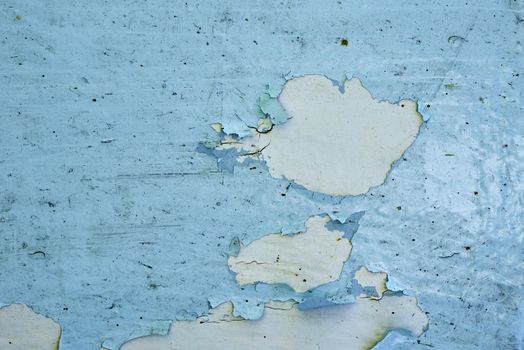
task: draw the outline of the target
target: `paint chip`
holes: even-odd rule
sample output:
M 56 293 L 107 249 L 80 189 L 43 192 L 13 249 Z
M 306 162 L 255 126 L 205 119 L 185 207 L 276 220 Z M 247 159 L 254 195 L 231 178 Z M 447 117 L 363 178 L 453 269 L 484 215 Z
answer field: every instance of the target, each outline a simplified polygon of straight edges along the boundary
M 381 299 L 385 292 L 388 290 L 387 285 L 387 274 L 384 272 L 373 272 L 369 271 L 367 267 L 364 266 L 356 272 L 354 277 L 358 284 L 362 287 L 370 287 L 374 288 L 376 293 L 377 297 L 367 295 L 363 292 L 359 297 L 368 297 L 377 299 Z

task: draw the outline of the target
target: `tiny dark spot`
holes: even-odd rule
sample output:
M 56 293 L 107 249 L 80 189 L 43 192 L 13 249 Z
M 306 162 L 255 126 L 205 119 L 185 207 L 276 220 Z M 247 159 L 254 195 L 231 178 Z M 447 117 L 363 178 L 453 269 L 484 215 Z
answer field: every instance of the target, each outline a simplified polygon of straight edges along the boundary
M 340 41 L 340 45 L 344 46 L 348 46 L 349 42 L 347 39 L 341 39 Z
M 469 246 L 465 246 L 465 248 L 464 246 L 465 250 L 469 250 L 472 248 Z
M 307 282 L 307 280 L 305 279 L 303 279 L 303 282 Z
M 95 102 L 97 101 L 96 98 L 93 98 L 92 101 Z
M 480 193 L 478 191 L 474 191 L 474 195 L 478 195 Z

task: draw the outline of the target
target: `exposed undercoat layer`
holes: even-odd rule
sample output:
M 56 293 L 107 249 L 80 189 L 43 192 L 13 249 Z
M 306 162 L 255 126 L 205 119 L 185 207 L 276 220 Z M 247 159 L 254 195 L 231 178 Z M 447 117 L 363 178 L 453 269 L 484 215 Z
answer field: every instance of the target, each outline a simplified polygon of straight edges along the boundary
M 209 315 L 200 317 L 194 321 L 180 321 L 173 324 L 167 337 L 156 335 L 133 339 L 123 345 L 121 350 L 132 350 L 213 349 L 299 349 L 310 350 L 324 349 L 343 350 L 352 349 L 357 350 L 371 349 L 392 330 L 405 330 L 416 336 L 420 336 L 427 326 L 428 321 L 426 316 L 420 309 L 415 298 L 402 295 L 386 294 L 380 301 L 369 298 L 360 298 L 353 304 L 337 305 L 303 311 L 299 310 L 296 301 L 272 302 L 266 305 L 263 317 L 259 320 L 246 320 L 233 316 L 233 308 L 231 303 L 225 303 L 210 311 Z
M 42 315 L 36 313 L 27 306 L 23 304 L 11 304 L 0 309 L 0 349 L 13 350 L 57 350 L 59 344 L 61 333 L 61 328 L 59 324 L 53 320 Z
M 325 224 L 331 220 L 328 216 L 315 216 L 306 221 L 306 231 L 292 236 L 277 234 L 269 234 L 241 248 L 238 256 L 229 257 L 228 262 L 230 269 L 236 273 L 236 281 L 242 285 L 259 282 L 272 283 L 285 283 L 298 292 L 303 292 L 339 278 L 344 262 L 348 260 L 352 247 L 350 240 L 343 237 L 343 232 L 326 230 Z
M 307 75 L 286 81 L 278 99 L 290 118 L 285 123 L 263 128 L 255 128 L 254 135 L 246 139 L 225 141 L 218 148 L 242 148 L 247 156 L 260 155 L 267 164 L 271 175 L 277 178 L 284 177 L 312 191 L 335 195 L 358 195 L 366 192 L 372 187 L 382 184 L 393 163 L 398 160 L 415 139 L 423 120 L 417 110 L 417 103 L 411 100 L 402 100 L 396 104 L 375 100 L 357 77 L 343 82 L 344 93 L 329 79 L 321 75 Z

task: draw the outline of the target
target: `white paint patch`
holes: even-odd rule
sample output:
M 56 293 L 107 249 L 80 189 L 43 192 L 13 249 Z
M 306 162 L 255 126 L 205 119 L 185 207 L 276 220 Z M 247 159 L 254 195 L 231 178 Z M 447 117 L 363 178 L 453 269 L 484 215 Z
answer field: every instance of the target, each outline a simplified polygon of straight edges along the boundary
M 416 336 L 421 336 L 428 322 L 426 315 L 421 311 L 414 297 L 391 295 L 386 294 L 380 301 L 369 299 L 360 299 L 355 303 L 301 311 L 295 302 L 273 302 L 266 305 L 263 317 L 259 320 L 252 321 L 233 317 L 233 308 L 231 303 L 225 303 L 210 311 L 210 315 L 201 317 L 194 321 L 179 321 L 173 324 L 167 336 L 151 336 L 134 339 L 124 344 L 120 350 L 161 350 L 182 349 L 187 350 L 228 349 L 302 349 L 307 350 L 328 349 L 339 350 L 356 349 L 370 349 L 386 336 L 388 332 L 394 329 L 406 330 Z
M 217 122 L 218 123 L 215 123 L 211 124 L 211 126 L 215 132 L 220 133 L 223 131 L 223 128 L 222 124 Z
M 13 304 L 0 308 L 0 349 L 19 350 L 54 350 L 58 349 L 61 333 L 61 328 L 59 324 L 51 319 L 36 313 L 24 304 Z
M 380 299 L 387 290 L 387 274 L 384 272 L 372 272 L 367 269 L 368 268 L 364 266 L 356 272 L 354 277 L 357 282 L 360 286 L 365 287 L 370 287 L 374 288 L 377 294 L 377 299 Z M 374 298 L 371 295 L 370 298 Z M 360 296 L 365 296 L 364 294 Z
M 255 132 L 253 136 L 242 140 L 234 146 L 249 151 L 247 155 L 253 155 L 253 149 L 257 149 L 267 164 L 271 175 L 277 178 L 284 177 L 313 191 L 334 195 L 358 195 L 366 192 L 372 187 L 383 183 L 393 163 L 398 160 L 415 139 L 422 123 L 422 116 L 418 113 L 416 101 L 403 100 L 396 104 L 375 100 L 369 91 L 365 89 L 359 79 L 353 78 L 344 82 L 344 93 L 323 75 L 307 75 L 287 81 L 279 97 L 280 102 L 289 116 L 286 123 L 272 126 L 271 131 L 263 133 Z
M 273 283 L 285 283 L 298 292 L 304 292 L 318 286 L 338 279 L 344 263 L 349 258 L 352 248 L 351 241 L 343 237 L 343 232 L 327 230 L 325 224 L 330 220 L 329 216 L 315 216 L 308 219 L 305 232 L 291 236 L 279 234 L 269 234 L 245 246 L 241 246 L 238 256 L 229 256 L 228 263 L 231 270 L 237 273 L 236 280 L 241 285 L 250 284 L 258 282 Z

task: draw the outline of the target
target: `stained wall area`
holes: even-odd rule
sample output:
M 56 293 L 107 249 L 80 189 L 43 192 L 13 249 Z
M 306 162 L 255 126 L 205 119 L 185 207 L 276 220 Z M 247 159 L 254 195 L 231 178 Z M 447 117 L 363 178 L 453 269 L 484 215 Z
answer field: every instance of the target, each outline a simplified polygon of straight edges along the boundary
M 415 299 L 429 322 L 421 337 L 392 331 L 376 345 L 375 349 L 521 349 L 523 340 L 522 293 L 524 260 L 522 218 L 524 159 L 524 122 L 522 118 L 524 3 L 518 0 L 442 1 L 283 1 L 270 4 L 266 1 L 73 1 L 5 1 L 0 4 L 0 305 L 21 304 L 61 325 L 60 349 L 116 349 L 127 340 L 150 334 L 167 334 L 172 321 L 192 321 L 227 302 L 234 304 L 235 316 L 253 320 L 264 314 L 264 304 L 290 298 L 315 310 L 324 303 L 347 304 L 356 301 L 361 291 L 354 278 L 364 265 L 373 272 L 387 273 L 389 289 Z M 262 158 L 240 163 L 233 159 L 217 157 L 212 148 L 221 138 L 211 125 L 219 122 L 225 134 L 248 138 L 261 117 L 260 97 L 278 95 L 287 81 L 309 74 L 323 75 L 339 83 L 356 76 L 375 99 L 393 104 L 405 99 L 414 101 L 423 119 L 418 135 L 381 184 L 360 195 L 333 195 L 312 191 L 285 178 L 274 178 Z M 284 284 L 239 285 L 227 262 L 240 248 L 271 234 L 304 232 L 308 218 L 328 215 L 333 222 L 328 230 L 350 231 L 351 253 L 337 280 L 315 288 L 315 293 L 299 293 Z

